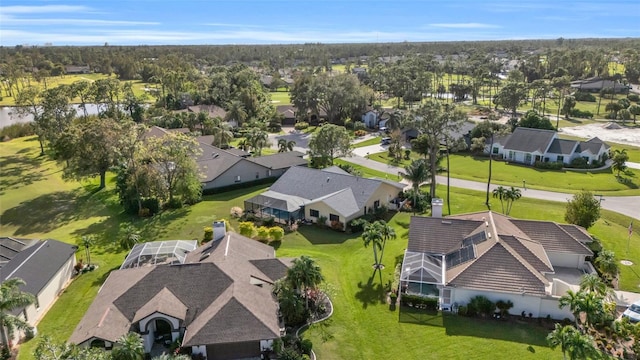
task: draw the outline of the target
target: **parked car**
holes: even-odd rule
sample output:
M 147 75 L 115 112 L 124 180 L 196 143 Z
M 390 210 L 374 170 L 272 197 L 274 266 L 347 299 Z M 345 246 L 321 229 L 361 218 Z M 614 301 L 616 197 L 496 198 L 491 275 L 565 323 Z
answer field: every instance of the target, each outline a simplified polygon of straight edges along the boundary
M 381 145 L 389 145 L 391 141 L 391 138 L 389 137 L 385 137 L 381 139 Z
M 624 312 L 622 316 L 627 318 L 632 322 L 640 322 L 640 301 L 637 301 L 629 306 Z

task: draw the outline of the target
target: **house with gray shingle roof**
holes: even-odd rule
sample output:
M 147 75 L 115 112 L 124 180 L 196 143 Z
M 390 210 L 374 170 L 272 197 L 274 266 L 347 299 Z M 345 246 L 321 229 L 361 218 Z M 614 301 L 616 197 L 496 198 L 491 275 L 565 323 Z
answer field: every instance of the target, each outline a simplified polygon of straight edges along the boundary
M 8 237 L 0 237 L 0 283 L 10 279 L 19 278 L 26 283 L 20 289 L 35 296 L 35 303 L 25 307 L 12 310 L 13 315 L 18 317 L 32 326 L 36 326 L 55 302 L 58 296 L 70 282 L 73 274 L 76 261 L 75 253 L 78 247 L 52 239 L 39 240 Z M 5 338 L 6 333 L 5 329 L 0 328 L 0 343 L 16 344 L 25 334 L 17 330 L 9 340 Z
M 505 136 L 494 138 L 493 149 L 489 150 L 490 144 L 485 148 L 485 154 L 492 150 L 492 155 L 497 155 L 510 162 L 522 163 L 528 165 L 533 165 L 537 162 L 560 162 L 568 165 L 574 160 L 578 158 L 584 158 L 589 164 L 595 161 L 602 162 L 611 147 L 596 137 L 586 141 L 559 139 L 556 131 L 517 127 L 512 134 Z
M 99 291 L 97 296 L 68 340 L 81 346 L 98 346 L 110 349 L 116 346 L 119 337 L 132 331 L 140 334 L 143 338 L 145 352 L 149 354 L 154 346 L 161 346 L 182 338 L 182 346 L 191 348 L 193 354 L 200 354 L 209 359 L 259 358 L 263 352 L 271 349 L 274 340 L 283 335 L 284 328 L 278 314 L 278 304 L 272 293 L 272 284 L 285 276 L 291 262 L 287 259 L 277 259 L 273 248 L 235 233 L 228 232 L 223 238 L 207 243 L 188 253 L 183 263 L 173 263 L 151 264 L 112 271 Z
M 579 286 L 579 280 L 584 273 L 596 273 L 592 266 L 586 259 L 594 254 L 585 244 L 593 240 L 584 229 L 574 225 L 560 224 L 553 222 L 515 219 L 490 211 L 444 217 L 412 217 L 409 229 L 409 239 L 403 262 L 401 276 L 401 293 L 438 298 L 441 309 L 454 310 L 458 306 L 467 304 L 472 297 L 482 295 L 495 302 L 499 300 L 511 300 L 514 305 L 511 313 L 531 313 L 537 317 L 549 316 L 559 319 L 573 317 L 569 311 L 558 307 L 558 299 L 569 289 L 576 290 Z
M 321 170 L 295 166 L 288 169 L 267 191 L 245 201 L 245 211 L 253 212 L 261 216 L 271 216 L 284 223 L 294 220 L 304 219 L 317 222 L 322 218 L 326 218 L 326 224 L 339 223 L 343 229 L 349 221 L 371 212 L 382 206 L 390 207 L 392 202 L 404 188 L 404 184 L 382 179 L 372 179 L 356 176 L 331 168 Z

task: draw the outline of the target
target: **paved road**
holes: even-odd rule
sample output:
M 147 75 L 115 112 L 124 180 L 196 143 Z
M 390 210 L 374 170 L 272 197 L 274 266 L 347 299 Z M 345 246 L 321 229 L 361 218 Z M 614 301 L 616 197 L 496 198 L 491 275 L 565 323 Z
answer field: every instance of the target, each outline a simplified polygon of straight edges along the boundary
M 604 209 L 611 210 L 634 218 L 640 220 L 640 196 L 603 196 L 601 204 Z M 398 173 L 403 170 L 402 168 L 386 164 L 359 156 L 356 154 L 365 151 L 366 155 L 367 146 L 362 150 L 354 152 L 354 156 L 342 159 L 350 162 L 376 170 L 390 174 L 389 179 L 394 179 L 398 180 Z M 520 188 L 523 197 L 535 198 L 545 200 L 565 202 L 573 197 L 573 194 L 555 192 Z M 453 178 L 449 181 L 452 187 L 457 187 L 486 192 L 486 183 Z M 442 184 L 446 184 L 446 176 L 437 176 L 437 183 Z M 498 186 L 492 184 L 490 188 L 491 191 Z M 382 150 L 373 151 L 373 147 L 369 152 L 374 153 Z M 379 144 L 374 146 L 380 148 Z
M 404 169 L 365 158 L 366 154 L 371 154 L 383 151 L 386 151 L 387 147 L 378 144 L 354 149 L 352 157 L 342 159 L 347 161 L 376 170 L 390 174 L 389 179 L 395 180 L 399 180 L 398 173 Z M 604 196 L 602 199 L 602 208 L 620 213 L 634 218 L 640 220 L 640 196 Z M 274 135 L 270 136 L 273 147 L 277 148 L 277 140 L 282 138 L 290 140 L 296 141 L 295 150 L 305 153 L 308 151 L 308 145 L 311 135 L 296 131 L 291 128 L 283 128 L 285 135 Z M 523 197 L 535 198 L 545 200 L 565 202 L 573 197 L 573 194 L 520 188 Z M 464 188 L 473 190 L 486 191 L 486 183 L 459 179 L 451 178 L 450 183 L 452 187 Z M 437 176 L 437 183 L 442 184 L 446 184 L 446 177 L 442 176 Z M 355 141 L 356 142 L 365 141 L 375 135 L 369 135 Z M 629 167 L 640 166 L 640 164 L 632 163 L 628 163 Z M 493 191 L 498 185 L 492 185 L 489 190 Z

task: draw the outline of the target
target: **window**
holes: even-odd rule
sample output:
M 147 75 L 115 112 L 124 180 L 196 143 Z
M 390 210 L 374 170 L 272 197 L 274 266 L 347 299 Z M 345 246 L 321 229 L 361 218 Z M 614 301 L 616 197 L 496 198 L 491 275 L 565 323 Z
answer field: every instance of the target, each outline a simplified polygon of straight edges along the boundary
M 235 177 L 235 182 L 240 182 L 241 181 L 241 177 L 239 175 Z
M 558 156 L 557 157 L 557 162 L 564 162 L 564 156 L 560 155 Z
M 311 209 L 309 210 L 310 214 L 310 217 L 314 217 L 318 218 L 319 216 L 319 211 L 317 210 Z
M 497 154 L 499 153 L 499 149 L 498 147 L 494 147 L 492 151 L 494 153 L 492 154 Z
M 514 160 L 515 158 L 515 152 L 513 151 L 509 151 L 509 152 L 508 156 L 509 160 Z
M 373 205 L 375 210 L 376 209 L 379 207 L 380 207 L 380 201 L 378 200 L 376 200 Z
M 530 164 L 532 159 L 532 155 L 530 153 L 526 153 L 528 154 L 525 154 L 525 163 L 526 163 Z
M 339 221 L 339 216 L 334 214 L 330 214 L 329 216 L 329 220 L 332 221 L 340 222 Z
M 270 169 L 266 171 L 266 176 L 268 177 L 272 176 L 272 170 Z
M 258 179 L 259 179 L 259 172 L 256 172 L 255 178 Z

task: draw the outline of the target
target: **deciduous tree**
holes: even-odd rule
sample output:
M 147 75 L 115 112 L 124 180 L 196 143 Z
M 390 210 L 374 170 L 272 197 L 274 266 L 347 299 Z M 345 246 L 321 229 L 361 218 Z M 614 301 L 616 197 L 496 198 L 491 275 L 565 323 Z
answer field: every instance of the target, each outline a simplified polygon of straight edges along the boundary
M 335 158 L 348 156 L 351 154 L 349 133 L 344 127 L 332 124 L 326 124 L 313 134 L 309 144 L 310 154 L 312 158 L 317 158 L 322 159 L 321 163 L 328 163 L 332 165 Z
M 600 204 L 599 200 L 595 198 L 591 192 L 587 191 L 583 191 L 574 195 L 572 199 L 568 201 L 565 216 L 565 220 L 569 223 L 581 226 L 587 229 L 591 227 L 600 217 Z

